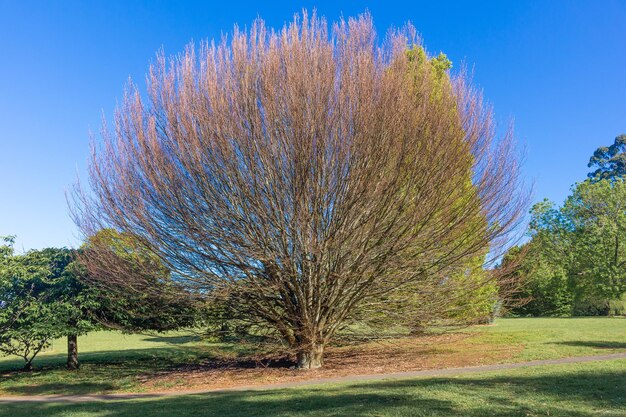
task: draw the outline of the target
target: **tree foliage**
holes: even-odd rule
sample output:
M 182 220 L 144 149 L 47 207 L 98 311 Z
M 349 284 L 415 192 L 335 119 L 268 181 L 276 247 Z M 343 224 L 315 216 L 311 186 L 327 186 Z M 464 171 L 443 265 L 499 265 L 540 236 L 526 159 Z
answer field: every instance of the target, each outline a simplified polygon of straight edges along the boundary
M 497 302 L 497 286 L 493 278 L 483 268 L 487 254 L 480 254 L 452 268 L 448 268 L 439 275 L 440 280 L 433 280 L 429 283 L 421 281 L 405 285 L 385 295 L 375 302 L 356 308 L 357 312 L 351 317 L 354 321 L 368 325 L 357 328 L 375 332 L 392 327 L 406 327 L 415 332 L 423 331 L 428 325 L 447 325 L 470 324 L 489 321 Z M 453 82 L 448 71 L 453 65 L 443 52 L 434 57 L 429 57 L 422 46 L 414 45 L 406 51 L 408 59 L 407 72 L 410 91 L 414 92 L 416 101 L 441 102 L 453 87 Z M 453 203 L 461 206 L 478 197 L 472 183 L 472 168 L 468 165 L 465 182 L 462 186 L 463 191 L 458 201 Z M 476 211 L 474 222 L 468 233 L 480 237 L 478 230 L 483 229 L 486 235 L 487 222 L 484 215 Z M 425 78 L 431 87 L 425 91 L 420 85 Z M 449 109 L 451 114 L 459 116 L 455 107 Z M 408 149 L 409 153 L 415 150 Z
M 107 327 L 115 328 L 125 331 L 166 331 L 193 326 L 199 318 L 198 312 L 199 301 L 173 281 L 169 270 L 157 256 L 147 250 L 131 234 L 119 233 L 112 229 L 103 229 L 91 236 L 82 247 L 78 257 L 83 269 L 83 280 L 100 294 L 98 310 L 92 310 L 92 318 Z
M 511 308 L 511 312 L 517 315 L 528 316 L 568 316 L 572 314 L 573 302 L 573 293 L 570 287 L 568 272 L 563 263 L 561 257 L 553 258 L 548 255 L 549 251 L 539 237 L 520 247 L 513 247 L 505 256 L 502 262 L 505 266 L 512 263 L 518 263 L 515 273 L 522 284 L 516 295 L 517 300 Z
M 49 253 L 34 251 L 21 255 L 14 255 L 12 248 L 12 240 L 7 240 L 1 251 L 2 257 L 0 261 L 0 329 L 0 352 L 9 355 L 16 355 L 24 358 L 26 371 L 32 369 L 32 363 L 37 354 L 53 340 L 66 334 L 68 321 L 68 314 L 71 310 L 64 301 L 56 298 L 58 294 L 53 289 L 56 281 L 59 277 L 54 275 L 59 271 L 53 263 Z
M 612 179 L 618 177 L 623 177 L 626 173 L 626 133 L 616 137 L 614 143 L 608 147 L 604 146 L 598 148 L 591 157 L 587 167 L 591 168 L 595 168 L 595 170 L 589 173 L 588 177 L 593 180 Z
M 398 314 L 397 306 L 380 300 L 409 293 L 421 299 L 449 288 L 453 276 L 490 249 L 496 253 L 517 222 L 524 198 L 519 189 L 517 162 L 510 134 L 501 140 L 495 137 L 492 115 L 463 77 L 439 83 L 428 68 L 448 65 L 442 59 L 417 71 L 409 71 L 416 60 L 405 49 L 418 43 L 411 26 L 391 33 L 379 46 L 369 14 L 335 24 L 330 33 L 324 20 L 305 14 L 278 32 L 267 29 L 259 19 L 247 33 L 235 30 L 230 42 L 203 44 L 199 51 L 190 45 L 184 54 L 170 60 L 160 55 L 148 75 L 148 101 L 131 85 L 117 114 L 115 130 L 104 129 L 102 146 L 96 146 L 90 169 L 90 191 L 76 193 L 75 219 L 87 235 L 109 228 L 132 237 L 142 250 L 165 263 L 179 289 L 211 299 L 233 300 L 249 321 L 273 330 L 296 354 L 299 368 L 321 367 L 324 346 L 361 311 L 376 308 L 381 315 Z
M 68 369 L 78 369 L 78 336 L 98 328 L 111 327 L 127 331 L 166 331 L 194 324 L 196 319 L 194 306 L 177 293 L 176 298 L 168 297 L 163 280 L 168 274 L 161 264 L 152 262 L 148 268 L 146 257 L 129 250 L 127 240 L 107 230 L 93 239 L 104 241 L 120 256 L 125 256 L 134 269 L 140 269 L 151 283 L 152 293 L 129 292 L 128 288 L 115 290 L 102 288 L 86 275 L 87 270 L 80 260 L 82 256 L 80 252 L 92 250 L 92 246 L 88 245 L 79 251 L 62 248 L 48 248 L 40 250 L 33 250 L 21 255 L 13 254 L 12 239 L 4 238 L 4 245 L 0 246 L 0 340 L 0 353 L 24 357 L 26 369 L 31 369 L 33 359 L 55 338 L 68 337 Z
M 611 181 L 601 180 L 594 183 L 586 182 L 579 184 L 564 205 L 563 214 L 571 222 L 573 230 L 572 261 L 572 270 L 575 288 L 594 296 L 611 299 L 619 298 L 626 290 L 626 180 L 619 178 Z
M 556 209 L 552 203 L 545 201 L 537 204 L 533 207 L 530 227 L 532 239 L 527 245 L 527 258 L 520 272 L 526 279 L 526 292 L 522 295 L 533 299 L 530 303 L 517 309 L 516 313 L 535 315 L 607 314 L 626 291 L 626 182 L 620 177 L 610 179 L 590 180 L 577 184 L 561 208 Z

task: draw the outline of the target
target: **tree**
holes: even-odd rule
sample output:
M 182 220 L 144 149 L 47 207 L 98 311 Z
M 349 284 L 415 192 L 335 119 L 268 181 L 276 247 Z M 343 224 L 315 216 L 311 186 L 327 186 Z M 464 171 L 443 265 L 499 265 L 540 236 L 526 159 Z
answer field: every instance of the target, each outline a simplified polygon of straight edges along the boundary
M 589 173 L 588 177 L 593 180 L 612 179 L 626 175 L 626 134 L 621 134 L 615 138 L 614 143 L 608 147 L 604 146 L 597 148 L 590 160 L 588 164 L 588 168 L 595 168 L 595 170 Z
M 115 328 L 125 331 L 155 331 L 159 332 L 194 326 L 199 317 L 198 310 L 201 305 L 199 299 L 178 286 L 171 278 L 171 273 L 155 255 L 145 250 L 132 235 L 117 232 L 111 229 L 102 229 L 89 238 L 78 253 L 78 262 L 81 268 L 81 282 L 89 287 L 98 294 L 98 307 L 90 312 L 91 319 L 109 328 Z
M 167 296 L 166 286 L 160 282 L 166 272 L 162 266 L 149 268 L 137 256 L 131 262 L 135 268 L 141 267 L 152 284 L 152 292 L 139 295 L 124 289 L 102 288 L 86 275 L 86 269 L 81 262 L 81 251 L 93 249 L 90 245 L 78 252 L 67 248 L 50 248 L 30 251 L 23 255 L 14 255 L 11 246 L 12 240 L 8 240 L 8 245 L 1 246 L 0 293 L 2 304 L 0 311 L 0 327 L 3 331 L 0 337 L 0 352 L 22 356 L 26 362 L 26 368 L 31 370 L 34 357 L 55 338 L 66 337 L 68 350 L 67 369 L 74 370 L 79 368 L 78 347 L 78 336 L 103 327 L 111 327 L 125 331 L 162 331 L 175 329 L 193 324 L 196 318 L 196 310 L 191 302 L 182 298 L 178 292 L 176 299 Z M 110 232 L 103 232 L 93 239 L 111 243 L 114 235 Z M 119 271 L 107 271 L 114 274 Z
M 527 245 L 527 257 L 520 272 L 525 276 L 526 288 L 522 296 L 533 298 L 531 302 L 517 309 L 515 313 L 536 315 L 607 314 L 613 304 L 626 293 L 626 224 L 626 182 L 620 178 L 588 180 L 575 185 L 571 194 L 561 208 L 557 209 L 548 200 L 533 206 L 530 228 L 532 239 Z
M 502 260 L 505 265 L 516 261 L 519 265 L 515 272 L 518 276 L 518 281 L 523 283 L 516 295 L 516 301 L 510 309 L 512 314 L 524 316 L 554 316 L 559 317 L 572 315 L 574 298 L 569 279 L 569 272 L 561 258 L 549 258 L 549 252 L 540 237 L 534 239 L 521 247 L 513 247 Z M 521 252 L 525 255 L 521 259 L 517 259 Z
M 626 183 L 622 177 L 611 180 L 606 179 L 593 182 L 586 181 L 577 185 L 563 207 L 564 214 L 572 224 L 574 231 L 574 240 L 572 270 L 571 275 L 578 293 L 608 299 L 619 299 L 626 291 Z
M 623 178 L 626 171 L 626 135 L 618 135 L 611 146 L 598 148 L 591 157 L 588 166 L 595 169 L 588 174 L 589 179 L 574 186 L 563 207 L 555 209 L 552 203 L 545 200 L 535 205 L 531 212 L 532 216 L 529 229 L 532 239 L 526 246 L 527 258 L 519 272 L 524 278 L 527 287 L 518 297 L 528 297 L 532 301 L 515 309 L 514 313 L 537 315 L 606 314 L 617 305 L 624 304 L 620 300 L 626 290 L 625 283 L 623 252 L 624 226 L 624 206 L 625 197 Z M 513 250 L 508 259 L 516 257 Z
M 14 315 L 20 311 L 20 309 L 10 310 L 6 307 L 9 305 L 9 297 L 5 298 L 0 298 L 0 335 L 4 334 L 16 319 Z M 9 264 L 9 260 L 13 253 L 14 236 L 0 236 L 0 271 L 8 271 Z M 7 281 L 1 281 L 3 290 L 7 285 Z
M 464 263 L 460 263 L 454 269 L 448 268 L 429 283 L 421 281 L 401 286 L 391 291 L 376 302 L 364 305 L 350 318 L 367 326 L 352 326 L 374 334 L 384 329 L 387 333 L 390 328 L 409 328 L 413 332 L 420 332 L 430 325 L 446 325 L 473 324 L 489 321 L 497 300 L 497 287 L 492 276 L 482 269 L 486 258 L 486 252 L 469 259 Z M 417 104 L 425 101 L 440 104 L 453 86 L 453 82 L 448 71 L 453 65 L 443 52 L 434 57 L 429 57 L 424 48 L 418 44 L 406 50 L 408 60 L 407 71 L 410 92 L 414 93 Z M 468 165 L 465 183 L 459 195 L 458 205 L 479 204 L 472 180 L 472 168 Z M 468 228 L 475 237 L 480 235 L 476 232 L 481 229 L 486 233 L 487 223 L 482 213 L 476 211 L 475 224 Z M 428 83 L 429 89 L 420 88 L 425 79 Z M 410 154 L 418 149 L 407 149 L 408 157 L 415 158 Z M 458 117 L 457 108 L 450 108 L 451 113 Z M 471 158 L 470 150 L 467 157 Z
M 483 268 L 486 261 L 487 250 L 473 257 L 469 257 L 465 263 L 458 266 L 455 271 L 448 270 L 435 291 L 429 291 L 429 297 L 420 297 L 416 311 L 408 315 L 406 308 L 401 309 L 399 316 L 414 320 L 414 317 L 420 317 L 420 326 L 429 321 L 438 322 L 473 324 L 490 320 L 497 301 L 497 287 L 493 275 L 486 272 Z M 449 70 L 453 64 L 443 52 L 434 57 L 429 57 L 423 47 L 415 45 L 407 51 L 409 75 L 413 82 L 418 102 L 427 101 L 440 103 L 445 99 L 447 91 L 453 88 Z M 466 179 L 460 191 L 458 201 L 451 204 L 480 206 L 479 198 L 472 180 L 472 167 L 470 163 L 465 174 Z M 458 240 L 482 238 L 481 233 L 487 234 L 487 220 L 482 212 L 477 209 L 473 220 L 468 217 L 466 229 L 471 231 L 465 236 L 459 236 Z M 427 91 L 428 97 L 423 97 L 424 91 L 418 87 L 425 77 L 432 86 Z M 402 292 L 420 293 L 425 288 L 412 288 L 408 285 Z M 459 116 L 457 107 L 452 107 L 449 111 L 457 117 Z M 468 157 L 473 161 L 473 156 L 468 149 Z M 430 315 L 430 320 L 425 319 Z M 398 318 L 393 319 L 398 323 Z
M 2 331 L 0 335 L 0 352 L 9 355 L 16 355 L 21 357 L 25 360 L 24 370 L 31 370 L 34 358 L 54 339 L 63 335 L 64 321 L 60 304 L 52 302 L 52 295 L 49 290 L 50 270 L 49 260 L 39 252 L 32 251 L 22 255 L 14 255 L 12 248 L 12 240 L 2 247 L 0 265 L 0 327 Z
M 496 253 L 516 224 L 525 199 L 519 188 L 517 161 L 510 134 L 500 140 L 495 135 L 491 111 L 481 105 L 481 98 L 462 77 L 442 86 L 423 73 L 411 74 L 407 45 L 418 44 L 411 27 L 393 33 L 378 47 L 370 15 L 336 23 L 329 34 L 325 21 L 305 13 L 279 32 L 268 30 L 259 19 L 247 33 L 235 30 L 230 43 L 204 44 L 198 52 L 190 45 L 184 54 L 169 61 L 161 54 L 149 71 L 147 103 L 132 84 L 118 112 L 114 131 L 103 128 L 103 144 L 95 147 L 90 167 L 90 191 L 77 191 L 74 212 L 77 223 L 88 236 L 107 227 L 133 236 L 142 249 L 160 259 L 169 268 L 177 285 L 201 296 L 233 299 L 251 322 L 273 329 L 295 353 L 299 369 L 321 367 L 324 347 L 358 310 L 370 305 L 379 305 L 381 314 L 388 312 L 380 300 L 401 288 L 439 290 L 450 275 L 490 248 Z M 486 227 L 476 225 L 478 214 L 484 216 Z M 468 171 L 474 186 L 468 189 Z
M 75 370 L 79 368 L 78 349 L 78 336 L 101 327 L 92 319 L 92 313 L 100 308 L 100 294 L 81 280 L 80 267 L 76 262 L 76 254 L 74 250 L 63 248 L 47 248 L 37 252 L 42 257 L 47 260 L 48 266 L 46 297 L 40 301 L 55 307 L 57 317 L 55 321 L 59 327 L 58 332 L 67 338 L 68 357 L 66 367 L 70 370 Z
M 3 251 L 5 268 L 0 272 L 0 280 L 2 287 L 0 298 L 4 301 L 5 318 L 1 320 L 6 326 L 3 336 L 3 345 L 0 349 L 6 354 L 15 354 L 24 357 L 28 369 L 32 368 L 32 360 L 52 339 L 67 336 L 68 346 L 67 369 L 78 369 L 78 355 L 77 336 L 98 327 L 89 316 L 89 312 L 98 308 L 97 295 L 80 281 L 75 271 L 74 251 L 64 248 L 47 248 L 42 250 L 33 250 L 21 255 L 14 255 L 12 250 Z M 9 321 L 8 317 L 18 317 Z
M 536 316 L 569 316 L 573 314 L 576 302 L 571 277 L 571 268 L 575 251 L 574 228 L 570 218 L 565 215 L 562 208 L 556 208 L 553 202 L 546 199 L 533 205 L 530 212 L 531 216 L 528 230 L 531 240 L 521 247 L 513 247 L 503 259 L 503 264 L 516 261 L 520 253 L 524 254 L 519 260 L 519 266 L 516 272 L 523 285 L 517 295 L 519 301 L 515 307 L 511 309 L 514 314 Z

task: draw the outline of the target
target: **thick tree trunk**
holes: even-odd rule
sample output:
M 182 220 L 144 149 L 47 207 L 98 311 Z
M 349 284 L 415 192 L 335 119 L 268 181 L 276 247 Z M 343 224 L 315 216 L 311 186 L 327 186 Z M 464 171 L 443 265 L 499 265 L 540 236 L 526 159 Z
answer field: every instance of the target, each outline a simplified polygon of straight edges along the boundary
M 68 347 L 67 368 L 69 370 L 77 370 L 79 367 L 78 355 L 77 336 L 76 334 L 67 336 Z
M 322 367 L 323 363 L 323 352 L 324 348 L 323 345 L 314 345 L 306 349 L 302 350 L 297 353 L 297 369 L 316 369 Z

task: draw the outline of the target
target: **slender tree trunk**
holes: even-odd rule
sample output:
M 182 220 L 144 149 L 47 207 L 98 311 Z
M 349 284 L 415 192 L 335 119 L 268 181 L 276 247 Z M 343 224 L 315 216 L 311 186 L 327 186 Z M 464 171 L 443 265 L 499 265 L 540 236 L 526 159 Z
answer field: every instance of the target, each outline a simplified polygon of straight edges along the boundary
M 316 369 L 322 367 L 323 363 L 323 357 L 324 345 L 313 345 L 303 350 L 300 350 L 297 354 L 297 369 Z
M 77 370 L 79 367 L 78 354 L 77 335 L 73 334 L 67 336 L 68 347 L 67 368 L 69 370 Z
M 24 367 L 23 370 L 28 372 L 32 371 L 33 368 L 32 363 L 32 357 L 29 361 L 29 359 L 26 359 L 26 362 Z

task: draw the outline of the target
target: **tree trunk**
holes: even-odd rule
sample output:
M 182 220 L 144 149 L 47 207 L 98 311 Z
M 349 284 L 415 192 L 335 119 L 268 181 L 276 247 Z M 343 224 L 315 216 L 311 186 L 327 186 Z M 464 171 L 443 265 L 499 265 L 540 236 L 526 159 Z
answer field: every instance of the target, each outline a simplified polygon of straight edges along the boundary
M 297 369 L 316 369 L 322 367 L 323 363 L 323 352 L 324 348 L 323 345 L 313 345 L 297 353 Z
M 29 372 L 33 370 L 32 361 L 32 359 L 29 360 L 27 359 L 24 367 L 23 370 Z
M 69 370 L 77 370 L 79 367 L 78 355 L 77 336 L 76 334 L 72 334 L 67 336 L 68 347 L 67 368 Z

